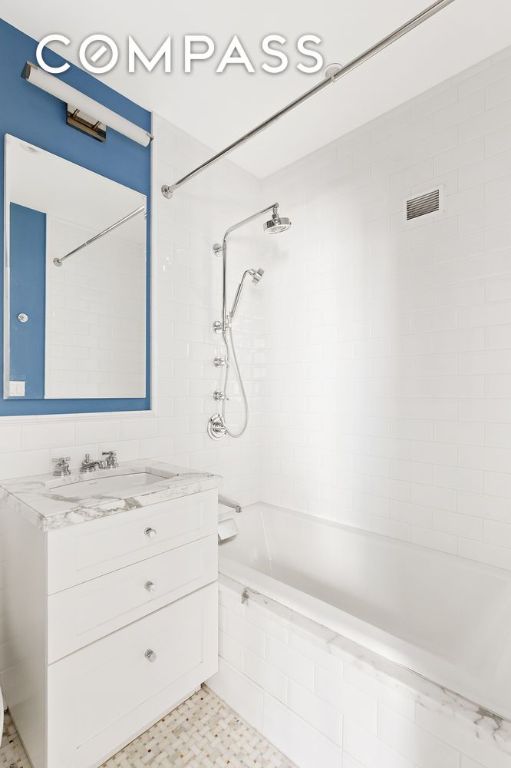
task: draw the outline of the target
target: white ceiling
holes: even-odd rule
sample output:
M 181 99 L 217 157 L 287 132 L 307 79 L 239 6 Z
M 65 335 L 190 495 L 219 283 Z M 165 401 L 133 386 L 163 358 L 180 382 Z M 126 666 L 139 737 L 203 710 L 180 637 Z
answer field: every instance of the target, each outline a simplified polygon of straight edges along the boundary
M 38 39 L 51 32 L 66 33 L 76 45 L 65 52 L 75 62 L 77 46 L 86 35 L 102 31 L 120 44 L 122 60 L 114 71 L 103 77 L 111 86 L 147 108 L 157 112 L 216 151 L 232 141 L 318 81 L 321 75 L 303 75 L 291 66 L 281 75 L 268 75 L 256 66 L 264 60 L 258 46 L 265 34 L 281 33 L 292 42 L 303 33 L 316 33 L 322 37 L 325 62 L 346 62 L 432 2 L 428 0 L 264 0 L 250 3 L 239 0 L 153 0 L 114 2 L 95 0 L 79 3 L 64 0 L 45 0 L 41 3 L 0 0 L 1 17 Z M 352 74 L 303 105 L 232 155 L 233 161 L 261 178 L 267 175 L 511 44 L 511 3 L 507 0 L 457 0 L 449 7 Z M 213 62 L 200 63 L 193 74 L 184 75 L 178 59 L 184 34 L 207 33 L 215 39 L 220 56 L 233 34 L 238 34 L 255 61 L 257 73 L 248 75 L 241 67 L 232 67 L 222 74 L 215 74 Z M 156 50 L 165 35 L 171 34 L 175 42 L 174 72 L 168 75 L 161 72 L 128 74 L 123 46 L 130 33 L 149 55 Z

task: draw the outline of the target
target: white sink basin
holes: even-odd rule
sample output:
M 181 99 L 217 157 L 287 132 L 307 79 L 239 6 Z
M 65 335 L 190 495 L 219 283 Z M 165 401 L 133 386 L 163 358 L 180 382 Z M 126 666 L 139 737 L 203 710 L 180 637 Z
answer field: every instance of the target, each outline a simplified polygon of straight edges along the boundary
M 168 474 L 164 475 L 142 471 L 133 473 L 94 477 L 84 480 L 79 480 L 51 486 L 51 492 L 62 498 L 73 499 L 97 498 L 99 496 L 114 496 L 118 498 L 128 497 L 139 492 L 144 492 L 145 488 L 175 475 Z

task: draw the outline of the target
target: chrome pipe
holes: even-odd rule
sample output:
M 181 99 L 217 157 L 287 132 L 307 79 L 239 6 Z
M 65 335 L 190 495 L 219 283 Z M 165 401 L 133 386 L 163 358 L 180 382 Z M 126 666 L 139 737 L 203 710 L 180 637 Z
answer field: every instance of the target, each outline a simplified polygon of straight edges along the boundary
M 55 266 L 62 266 L 63 262 L 71 256 L 92 244 L 119 227 L 128 221 L 146 210 L 145 205 L 142 205 L 92 237 L 63 256 L 54 258 L 53 262 Z
M 230 226 L 226 231 L 224 235 L 224 242 L 228 236 L 234 231 L 242 227 L 246 224 L 254 220 L 260 216 L 272 210 L 276 216 L 278 212 L 279 203 L 275 202 L 238 222 Z
M 331 84 L 336 82 L 375 56 L 455 1 L 456 0 L 438 0 L 409 20 L 387 36 L 344 65 L 335 70 L 329 67 L 326 77 L 303 94 L 292 101 L 237 140 L 233 142 L 201 164 L 171 185 L 164 184 L 161 188 L 162 195 L 168 199 L 172 197 L 174 191 L 251 139 L 283 116 L 315 95 Z

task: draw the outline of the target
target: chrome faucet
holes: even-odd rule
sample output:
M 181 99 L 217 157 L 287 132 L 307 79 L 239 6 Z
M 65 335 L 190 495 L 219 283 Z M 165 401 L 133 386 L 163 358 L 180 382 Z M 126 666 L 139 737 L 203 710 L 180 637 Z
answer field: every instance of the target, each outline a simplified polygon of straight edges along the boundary
M 95 471 L 99 469 L 113 469 L 118 467 L 117 453 L 113 450 L 108 451 L 103 451 L 101 455 L 106 458 L 102 460 L 92 460 L 90 454 L 87 453 L 81 463 L 80 472 L 82 473 Z
M 82 473 L 87 472 L 91 472 L 101 468 L 101 462 L 97 460 L 92 460 L 90 454 L 86 453 L 84 458 L 81 463 L 80 472 Z

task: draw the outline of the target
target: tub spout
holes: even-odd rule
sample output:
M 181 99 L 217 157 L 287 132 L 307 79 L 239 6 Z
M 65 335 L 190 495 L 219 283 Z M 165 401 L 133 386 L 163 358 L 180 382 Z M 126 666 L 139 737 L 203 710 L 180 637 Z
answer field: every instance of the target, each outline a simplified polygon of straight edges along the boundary
M 230 508 L 234 509 L 236 513 L 241 513 L 242 509 L 241 505 L 236 501 L 229 498 L 219 493 L 218 501 L 220 505 L 221 504 Z

